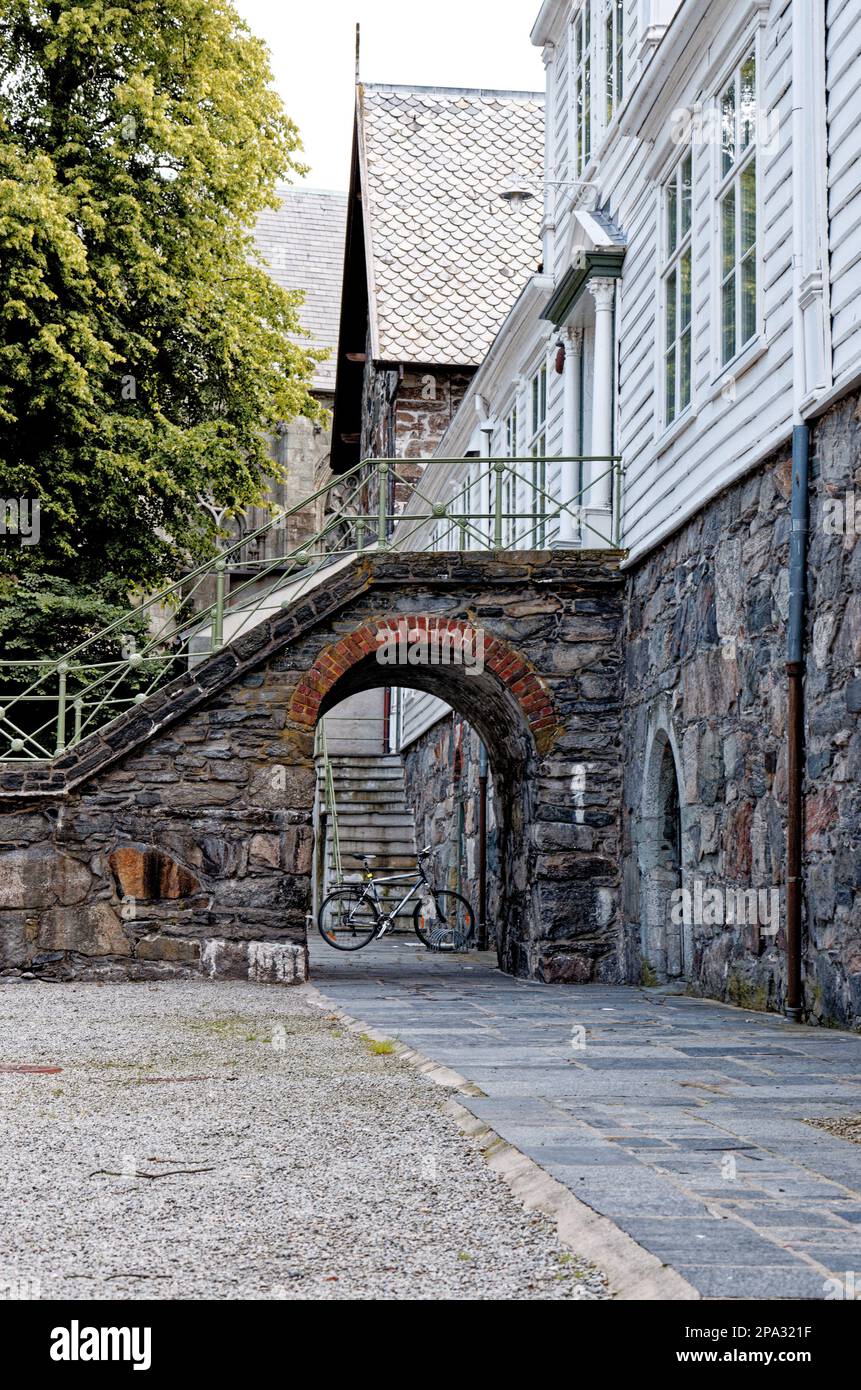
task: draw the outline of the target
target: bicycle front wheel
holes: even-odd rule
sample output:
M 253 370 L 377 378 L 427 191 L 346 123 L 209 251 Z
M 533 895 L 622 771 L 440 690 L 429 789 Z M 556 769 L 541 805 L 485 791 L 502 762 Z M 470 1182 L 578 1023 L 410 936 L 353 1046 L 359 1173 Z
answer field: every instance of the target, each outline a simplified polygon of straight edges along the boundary
M 414 915 L 414 928 L 419 939 L 430 949 L 440 951 L 466 951 L 472 949 L 475 936 L 475 917 L 469 902 L 457 892 L 441 890 L 431 894 L 416 907 Z
M 340 951 L 357 951 L 368 945 L 374 938 L 378 925 L 372 902 L 358 887 L 346 886 L 335 890 L 326 897 L 318 913 L 318 929 L 326 944 Z

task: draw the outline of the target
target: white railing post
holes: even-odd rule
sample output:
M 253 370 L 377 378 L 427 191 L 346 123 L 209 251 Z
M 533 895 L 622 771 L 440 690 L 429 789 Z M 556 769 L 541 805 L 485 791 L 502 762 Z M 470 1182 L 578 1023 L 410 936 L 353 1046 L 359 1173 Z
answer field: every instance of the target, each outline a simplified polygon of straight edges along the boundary
M 479 513 L 486 519 L 477 524 L 476 528 L 485 539 L 489 548 L 493 543 L 493 527 L 491 497 L 491 471 L 490 462 L 492 451 L 493 421 L 485 420 L 481 425 L 481 452 L 479 498 Z

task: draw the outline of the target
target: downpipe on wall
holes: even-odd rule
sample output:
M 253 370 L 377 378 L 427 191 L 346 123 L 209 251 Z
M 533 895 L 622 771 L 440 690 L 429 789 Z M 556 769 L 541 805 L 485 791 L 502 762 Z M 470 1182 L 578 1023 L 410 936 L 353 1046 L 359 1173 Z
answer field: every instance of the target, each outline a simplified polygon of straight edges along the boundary
M 789 605 L 786 671 L 788 690 L 787 713 L 787 785 L 786 954 L 787 979 L 785 1013 L 792 1021 L 801 1022 L 803 1015 L 802 979 L 802 878 L 804 699 L 803 687 L 804 631 L 807 575 L 807 545 L 809 517 L 809 427 L 797 423 L 792 433 L 792 486 L 789 573 Z
M 479 894 L 478 948 L 482 950 L 487 949 L 488 941 L 487 908 L 487 805 L 488 783 L 488 756 L 483 740 L 480 745 L 479 760 Z

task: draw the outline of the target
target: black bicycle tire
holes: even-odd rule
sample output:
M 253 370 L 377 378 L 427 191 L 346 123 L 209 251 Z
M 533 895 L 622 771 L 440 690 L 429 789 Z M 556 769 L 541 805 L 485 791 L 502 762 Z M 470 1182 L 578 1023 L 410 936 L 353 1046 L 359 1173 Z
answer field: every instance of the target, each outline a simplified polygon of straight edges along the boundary
M 474 911 L 471 904 L 463 895 L 452 890 L 443 889 L 434 894 L 435 898 L 449 898 L 457 900 L 464 905 L 469 915 L 470 930 L 469 939 L 471 944 L 475 937 L 476 920 Z M 455 950 L 454 946 L 433 947 L 433 943 L 424 936 L 419 926 L 419 917 L 422 911 L 422 904 L 418 903 L 413 913 L 414 928 L 416 935 L 423 944 L 430 949 L 449 950 Z
M 332 900 L 350 894 L 355 894 L 359 885 L 344 885 L 335 889 L 326 896 L 321 904 L 317 917 L 317 927 L 323 941 L 332 948 L 344 952 L 351 953 L 365 948 L 375 937 L 379 928 L 379 920 L 375 921 L 372 928 L 360 944 L 349 946 L 337 944 L 325 931 L 323 925 L 323 915 L 327 906 Z

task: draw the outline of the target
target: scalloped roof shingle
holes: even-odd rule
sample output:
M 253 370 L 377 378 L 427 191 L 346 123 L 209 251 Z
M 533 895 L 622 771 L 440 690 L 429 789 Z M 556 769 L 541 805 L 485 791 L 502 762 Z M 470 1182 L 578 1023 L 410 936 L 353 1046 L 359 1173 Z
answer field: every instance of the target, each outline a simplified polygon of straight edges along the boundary
M 526 175 L 539 189 L 544 176 L 544 94 L 362 84 L 359 89 L 360 156 L 370 263 L 374 354 L 379 360 L 446 365 L 479 366 L 505 317 L 541 258 L 542 196 L 513 211 L 498 195 L 511 174 Z

